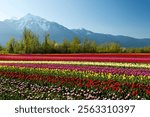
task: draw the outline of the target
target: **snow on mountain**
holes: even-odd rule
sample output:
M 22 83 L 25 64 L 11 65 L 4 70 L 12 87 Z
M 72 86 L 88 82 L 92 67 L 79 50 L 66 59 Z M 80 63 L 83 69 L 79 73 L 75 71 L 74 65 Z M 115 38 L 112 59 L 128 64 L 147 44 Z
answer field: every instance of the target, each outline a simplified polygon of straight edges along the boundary
M 48 22 L 49 24 L 49 22 L 42 18 L 38 16 L 34 16 L 30 14 L 27 14 L 27 15 L 19 19 L 18 24 L 18 29 L 24 29 L 26 26 L 26 28 L 30 28 L 35 25 L 41 28 L 46 31 L 48 31 L 49 27 Z

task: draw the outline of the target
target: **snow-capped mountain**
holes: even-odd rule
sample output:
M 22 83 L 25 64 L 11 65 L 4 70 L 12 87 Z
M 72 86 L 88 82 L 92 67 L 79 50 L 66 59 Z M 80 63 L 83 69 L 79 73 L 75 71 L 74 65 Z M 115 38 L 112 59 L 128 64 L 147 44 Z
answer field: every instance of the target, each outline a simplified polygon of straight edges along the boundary
M 52 39 L 54 39 L 59 42 L 65 38 L 73 38 L 75 36 L 74 33 L 65 27 L 55 22 L 51 22 L 44 19 L 38 16 L 30 15 L 32 14 L 27 14 L 27 15 L 23 17 L 18 20 L 12 20 L 14 19 L 6 20 L 3 22 L 8 25 L 8 28 L 12 27 L 15 31 L 18 36 L 14 36 L 17 38 L 20 39 L 23 31 L 25 27 L 26 28 L 31 30 L 39 36 L 41 40 L 42 40 L 42 39 L 46 33 L 50 33 Z M 8 38 L 10 37 L 10 34 L 7 35 L 9 35 Z M 15 35 L 11 35 L 13 36 Z
M 116 36 L 105 34 L 99 33 L 95 33 L 91 31 L 84 29 L 85 28 L 79 29 L 69 29 L 55 22 L 51 22 L 45 19 L 38 16 L 35 16 L 31 14 L 28 14 L 23 17 L 19 19 L 9 19 L 2 21 L 0 21 L 0 42 L 3 46 L 11 37 L 14 37 L 19 40 L 20 39 L 22 38 L 22 35 L 24 28 L 27 28 L 31 30 L 38 35 L 41 41 L 43 40 L 44 36 L 46 33 L 50 33 L 50 37 L 57 42 L 62 42 L 64 38 L 70 40 L 77 36 L 78 37 L 82 40 L 85 38 L 92 39 L 90 40 L 94 40 L 98 43 L 111 42 L 117 42 L 121 44 L 121 46 L 126 47 L 138 47 L 149 46 L 150 44 L 150 39 L 138 39 L 130 37 L 122 36 Z

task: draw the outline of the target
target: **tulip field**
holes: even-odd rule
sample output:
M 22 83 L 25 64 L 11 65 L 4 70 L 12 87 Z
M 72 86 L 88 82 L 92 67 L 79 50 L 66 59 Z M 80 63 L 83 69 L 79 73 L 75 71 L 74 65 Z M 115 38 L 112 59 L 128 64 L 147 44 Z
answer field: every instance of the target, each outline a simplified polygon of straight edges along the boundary
M 5 100 L 5 99 L 36 100 L 54 100 L 52 99 L 61 100 L 122 100 L 146 100 L 150 99 L 150 54 L 7 54 L 5 55 L 0 55 L 0 99 Z

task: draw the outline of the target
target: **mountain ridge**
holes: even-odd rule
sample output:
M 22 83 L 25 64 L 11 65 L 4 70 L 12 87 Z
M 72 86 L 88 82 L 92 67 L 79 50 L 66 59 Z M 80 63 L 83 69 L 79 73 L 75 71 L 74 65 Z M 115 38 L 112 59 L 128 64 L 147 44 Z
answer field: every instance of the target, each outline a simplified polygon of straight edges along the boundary
M 31 30 L 38 35 L 41 41 L 44 37 L 45 33 L 50 33 L 51 39 L 52 39 L 59 43 L 63 41 L 64 37 L 65 38 L 69 40 L 73 39 L 75 37 L 79 37 L 79 38 L 82 42 L 84 38 L 91 39 L 89 40 L 94 40 L 99 44 L 109 42 L 114 42 L 118 43 L 123 47 L 139 47 L 150 46 L 150 39 L 148 38 L 139 39 L 132 37 L 120 35 L 105 34 L 101 33 L 96 33 L 83 28 L 81 29 L 69 29 L 64 26 L 59 24 L 55 22 L 52 22 L 38 16 L 32 15 L 33 14 L 28 14 L 18 19 L 9 19 L 2 21 L 0 21 L 0 39 L 1 39 L 0 43 L 3 45 L 12 37 L 16 38 L 18 40 L 22 38 L 22 35 L 24 28 L 30 29 Z

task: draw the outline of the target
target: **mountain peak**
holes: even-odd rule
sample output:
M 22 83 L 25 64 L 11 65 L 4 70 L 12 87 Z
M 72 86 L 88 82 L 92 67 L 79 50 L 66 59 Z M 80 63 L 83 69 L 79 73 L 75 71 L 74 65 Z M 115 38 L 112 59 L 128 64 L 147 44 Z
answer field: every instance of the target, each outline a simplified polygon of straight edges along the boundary
M 80 28 L 82 29 L 73 29 L 72 31 L 77 34 L 80 34 L 85 35 L 83 34 L 88 35 L 92 35 L 93 33 L 93 32 L 84 28 Z
M 30 13 L 29 13 L 24 16 L 35 16 Z
M 28 20 L 34 20 L 41 17 L 33 15 L 29 13 L 28 14 L 21 18 L 19 19 Z
M 18 22 L 19 22 L 18 28 L 23 30 L 25 27 L 30 29 L 34 29 L 32 28 L 36 29 L 38 27 L 39 28 L 43 28 L 44 30 L 48 30 L 49 27 L 45 26 L 46 25 L 48 21 L 38 16 L 33 15 L 29 13 L 28 14 L 21 18 L 20 19 Z
M 30 18 L 35 17 L 35 16 L 29 13 L 24 16 L 26 18 Z

